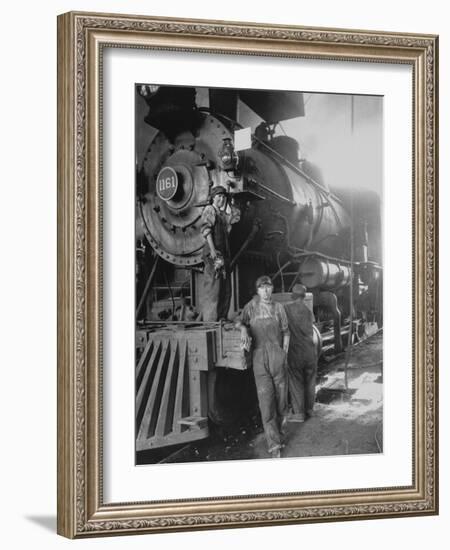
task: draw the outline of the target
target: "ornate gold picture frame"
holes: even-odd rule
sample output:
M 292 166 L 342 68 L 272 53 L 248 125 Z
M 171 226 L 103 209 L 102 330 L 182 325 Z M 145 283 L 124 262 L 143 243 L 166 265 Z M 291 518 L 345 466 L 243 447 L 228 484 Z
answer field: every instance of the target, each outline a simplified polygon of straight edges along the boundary
M 438 305 L 438 186 L 437 162 L 438 146 L 438 36 L 282 26 L 259 24 L 71 12 L 58 17 L 58 533 L 71 538 L 213 528 L 222 528 L 438 514 L 438 348 L 437 343 Z M 412 430 L 411 483 L 406 485 L 349 488 L 345 487 L 298 492 L 294 489 L 277 493 L 262 488 L 258 493 L 200 497 L 154 498 L 150 486 L 146 500 L 105 501 L 104 465 L 108 458 L 104 448 L 104 339 L 104 280 L 103 244 L 105 239 L 103 219 L 104 174 L 103 135 L 104 116 L 103 101 L 104 53 L 108 49 L 177 52 L 192 52 L 198 55 L 236 55 L 279 59 L 327 60 L 331 62 L 404 65 L 412 69 L 412 119 L 411 186 L 405 192 L 405 200 L 412 202 L 411 241 L 404 245 L 412 250 L 412 310 L 406 317 L 412 319 L 411 347 L 404 352 L 411 358 Z M 134 300 L 134 288 L 129 288 L 130 300 Z M 230 86 L 237 85 L 230 77 Z

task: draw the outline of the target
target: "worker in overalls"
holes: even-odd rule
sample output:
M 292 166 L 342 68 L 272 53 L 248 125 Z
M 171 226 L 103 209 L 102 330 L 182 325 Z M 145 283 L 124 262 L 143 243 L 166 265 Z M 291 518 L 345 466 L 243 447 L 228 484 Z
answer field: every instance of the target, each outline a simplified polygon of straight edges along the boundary
M 294 415 L 290 416 L 291 421 L 303 422 L 307 418 L 312 416 L 315 399 L 315 391 L 317 368 L 317 353 L 315 344 L 313 340 L 313 333 L 314 313 L 305 305 L 306 287 L 300 284 L 295 284 L 292 290 L 292 301 L 284 305 L 291 335 L 288 356 L 288 379 L 289 395 Z
M 204 271 L 200 278 L 199 301 L 198 307 L 201 313 L 201 318 L 204 322 L 226 320 L 228 315 L 231 298 L 231 285 L 229 233 L 231 229 L 231 225 L 240 219 L 239 210 L 232 205 L 227 209 L 228 193 L 224 186 L 218 185 L 211 189 L 209 198 L 210 204 L 206 205 L 202 213 L 200 230 L 205 241 L 202 256 L 204 264 Z M 214 423 L 220 424 L 222 420 L 222 413 L 217 400 L 216 388 L 218 376 L 217 367 L 208 372 L 207 384 L 208 400 L 208 415 Z
M 252 347 L 253 353 L 253 368 L 260 411 L 269 453 L 274 457 L 279 457 L 282 446 L 282 432 L 286 421 L 287 409 L 287 378 L 286 374 L 289 339 L 288 321 L 283 306 L 272 300 L 273 285 L 269 276 L 262 276 L 257 279 L 256 284 L 257 295 L 245 306 L 236 323 L 241 330 L 241 347 L 248 350 Z
M 231 224 L 239 220 L 236 208 L 230 207 L 227 214 L 227 205 L 228 193 L 224 186 L 219 185 L 212 188 L 210 194 L 210 203 L 204 208 L 201 218 L 201 232 L 205 242 L 202 255 L 204 264 L 204 271 L 201 278 L 200 301 L 199 307 L 201 311 L 203 321 L 211 321 L 226 320 L 230 304 L 231 296 L 230 252 L 229 239 L 229 233 L 231 229 Z

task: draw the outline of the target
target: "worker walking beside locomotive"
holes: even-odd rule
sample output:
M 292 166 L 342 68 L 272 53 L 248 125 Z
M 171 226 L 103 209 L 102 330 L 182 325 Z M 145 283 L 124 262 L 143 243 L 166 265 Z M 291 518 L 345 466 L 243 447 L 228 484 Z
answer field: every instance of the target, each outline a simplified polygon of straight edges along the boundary
M 295 284 L 292 290 L 292 302 L 285 304 L 285 311 L 287 316 L 289 329 L 291 335 L 288 353 L 288 386 L 291 405 L 294 414 L 288 418 L 292 421 L 302 422 L 313 415 L 313 411 L 315 399 L 315 391 L 317 368 L 317 353 L 313 338 L 314 313 L 305 305 L 306 287 L 301 284 Z
M 282 432 L 286 422 L 287 408 L 287 384 L 286 367 L 289 338 L 288 319 L 282 305 L 272 300 L 273 285 L 269 276 L 262 276 L 257 279 L 256 284 L 257 295 L 245 305 L 241 314 L 236 321 L 236 326 L 241 329 L 241 347 L 248 350 L 253 349 L 253 369 L 260 411 L 269 453 L 276 458 L 281 457 L 282 439 Z

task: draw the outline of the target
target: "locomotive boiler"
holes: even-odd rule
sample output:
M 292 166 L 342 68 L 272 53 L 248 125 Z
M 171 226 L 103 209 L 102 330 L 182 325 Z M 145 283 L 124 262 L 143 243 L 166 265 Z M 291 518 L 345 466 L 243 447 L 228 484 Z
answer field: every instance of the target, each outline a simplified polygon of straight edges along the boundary
M 199 313 L 202 296 L 202 252 L 205 242 L 200 230 L 200 219 L 212 188 L 220 184 L 229 191 L 229 207 L 240 214 L 230 233 L 232 296 L 228 319 L 232 320 L 254 293 L 255 279 L 262 274 L 270 275 L 274 283 L 274 298 L 282 302 L 289 300 L 290 290 L 297 281 L 308 288 L 308 301 L 316 316 L 315 336 L 320 353 L 338 353 L 365 335 L 368 327 L 382 325 L 382 289 L 380 206 L 377 194 L 351 191 L 338 193 L 325 183 L 317 167 L 299 156 L 298 144 L 293 138 L 275 133 L 279 121 L 304 115 L 303 95 L 298 93 L 239 90 L 200 90 L 193 88 L 138 85 L 136 89 L 137 110 L 136 247 L 136 338 L 137 354 L 136 377 L 136 447 L 138 451 L 196 440 L 209 436 L 209 421 L 223 421 L 231 408 L 231 416 L 245 403 L 251 383 L 250 358 L 240 348 L 238 331 L 228 321 L 203 322 Z M 247 118 L 252 113 L 254 131 L 240 120 L 244 105 Z

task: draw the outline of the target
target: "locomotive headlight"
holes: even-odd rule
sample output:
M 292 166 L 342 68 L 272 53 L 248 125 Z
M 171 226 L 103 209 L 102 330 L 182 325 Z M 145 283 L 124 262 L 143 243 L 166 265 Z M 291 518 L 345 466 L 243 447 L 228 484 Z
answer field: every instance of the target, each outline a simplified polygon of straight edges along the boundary
M 224 138 L 222 147 L 218 152 L 218 156 L 220 160 L 222 165 L 222 169 L 226 171 L 231 171 L 235 170 L 238 164 L 239 158 L 234 148 L 231 138 Z

